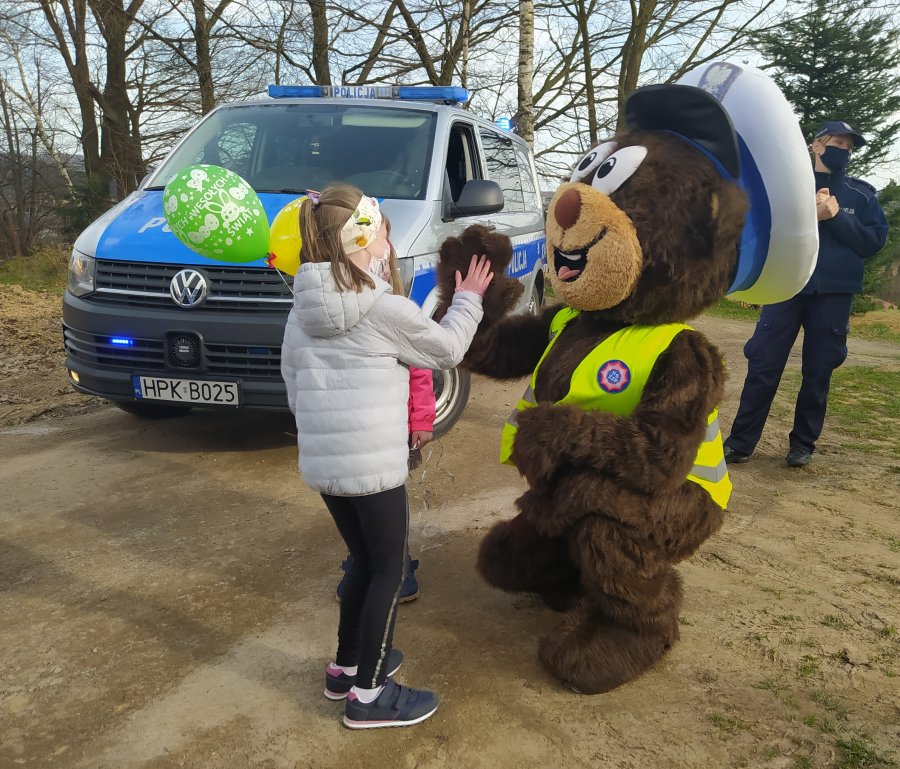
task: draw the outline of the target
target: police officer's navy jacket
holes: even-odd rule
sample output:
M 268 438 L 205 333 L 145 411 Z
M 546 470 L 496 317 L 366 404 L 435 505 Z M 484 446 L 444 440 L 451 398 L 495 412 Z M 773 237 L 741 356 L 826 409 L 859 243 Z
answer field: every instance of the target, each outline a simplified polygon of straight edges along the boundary
M 836 199 L 840 208 L 835 217 L 819 222 L 819 248 L 817 265 L 813 274 L 801 293 L 807 294 L 824 293 L 856 294 L 862 290 L 863 260 L 869 258 L 882 248 L 886 240 L 888 229 L 887 220 L 876 198 L 875 189 L 862 180 L 842 174 L 815 172 L 816 190 L 827 188 Z

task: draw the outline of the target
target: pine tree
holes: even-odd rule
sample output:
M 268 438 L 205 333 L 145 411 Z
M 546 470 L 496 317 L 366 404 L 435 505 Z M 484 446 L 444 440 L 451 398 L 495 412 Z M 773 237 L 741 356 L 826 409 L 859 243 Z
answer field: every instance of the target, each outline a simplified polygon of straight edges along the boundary
M 878 194 L 879 202 L 885 213 L 889 226 L 887 240 L 884 247 L 874 256 L 864 262 L 864 292 L 900 304 L 900 184 L 896 181 L 890 181 Z
M 866 136 L 867 146 L 853 155 L 851 172 L 859 175 L 874 168 L 887 157 L 900 131 L 900 120 L 892 119 L 900 109 L 900 31 L 891 15 L 876 8 L 874 0 L 855 3 L 843 2 L 837 5 L 821 0 L 807 0 L 802 15 L 786 19 L 775 28 L 755 36 L 754 45 L 767 60 L 765 67 L 774 70 L 773 77 L 797 113 L 804 136 L 810 139 L 819 125 L 827 119 L 845 120 Z

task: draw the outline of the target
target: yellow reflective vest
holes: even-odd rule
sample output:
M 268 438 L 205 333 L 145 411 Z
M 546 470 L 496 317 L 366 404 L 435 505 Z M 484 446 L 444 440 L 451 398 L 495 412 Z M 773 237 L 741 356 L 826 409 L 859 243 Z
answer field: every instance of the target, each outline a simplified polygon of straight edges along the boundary
M 572 375 L 568 393 L 555 405 L 572 405 L 582 409 L 603 411 L 619 416 L 629 416 L 638 404 L 651 371 L 660 354 L 667 349 L 676 335 L 691 326 L 673 323 L 653 326 L 629 326 L 613 334 L 598 345 L 579 363 Z M 724 457 L 723 444 L 717 417 L 718 410 L 714 408 L 707 419 L 707 429 L 687 478 L 705 489 L 720 507 L 725 508 L 732 488 Z M 530 385 L 512 413 L 502 431 L 500 461 L 512 465 L 510 457 L 515 439 L 519 413 L 536 405 L 534 389 L 540 367 L 564 327 L 579 314 L 577 310 L 565 308 L 558 312 L 551 323 L 549 343 L 535 369 Z

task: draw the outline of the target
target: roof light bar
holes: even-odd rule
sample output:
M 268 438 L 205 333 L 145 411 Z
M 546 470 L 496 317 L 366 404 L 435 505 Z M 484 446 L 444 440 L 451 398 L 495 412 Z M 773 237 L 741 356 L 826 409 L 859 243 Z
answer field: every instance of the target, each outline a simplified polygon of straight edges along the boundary
M 460 104 L 467 102 L 469 98 L 469 92 L 465 88 L 453 86 L 328 86 L 308 85 L 304 86 L 284 85 L 268 85 L 268 95 L 272 98 L 330 98 L 367 99 L 390 99 L 427 101 Z
M 459 103 L 464 103 L 468 101 L 469 97 L 469 93 L 467 89 L 461 87 L 447 86 L 423 86 L 419 87 L 411 86 L 401 86 L 397 89 L 399 99 L 439 101 L 449 101 Z

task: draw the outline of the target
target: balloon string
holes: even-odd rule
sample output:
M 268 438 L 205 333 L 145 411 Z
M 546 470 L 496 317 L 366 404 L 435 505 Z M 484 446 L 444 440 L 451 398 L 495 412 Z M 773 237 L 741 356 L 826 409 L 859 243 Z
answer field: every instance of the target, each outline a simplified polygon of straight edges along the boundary
M 288 282 L 284 276 L 284 273 L 275 266 L 275 270 L 285 285 L 292 293 L 293 291 L 293 286 Z
M 444 451 L 441 439 L 431 441 L 427 450 L 423 452 L 423 460 L 421 466 L 421 473 L 415 486 L 421 497 L 421 504 L 416 506 L 416 527 L 419 531 L 420 539 L 419 553 L 442 546 L 444 542 L 440 541 L 429 543 L 428 539 L 432 539 L 440 532 L 439 528 L 428 523 L 425 518 L 425 514 L 431 510 L 430 496 L 426 480 L 430 470 L 435 471 L 439 470 L 448 476 L 454 485 L 456 481 L 455 476 L 445 468 L 441 467 L 441 461 Z M 436 449 L 440 449 L 435 457 L 434 468 L 429 468 L 430 461 Z

